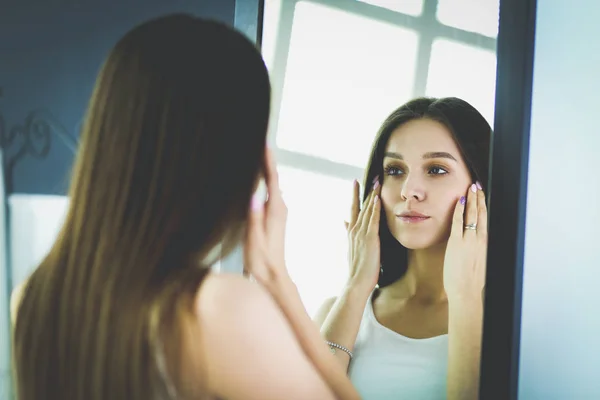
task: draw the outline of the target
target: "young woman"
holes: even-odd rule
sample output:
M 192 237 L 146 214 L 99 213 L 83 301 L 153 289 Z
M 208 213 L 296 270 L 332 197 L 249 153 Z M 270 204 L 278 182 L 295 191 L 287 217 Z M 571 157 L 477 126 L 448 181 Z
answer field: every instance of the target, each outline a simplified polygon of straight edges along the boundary
M 67 399 L 71 400 L 238 399 L 355 399 L 359 397 L 303 308 L 297 292 L 286 271 L 283 255 L 286 209 L 279 192 L 275 165 L 270 152 L 265 150 L 270 93 L 267 71 L 258 50 L 242 35 L 222 25 L 185 15 L 172 15 L 145 23 L 125 35 L 111 52 L 98 77 L 87 114 L 71 185 L 69 211 L 58 238 L 42 263 L 13 296 L 15 382 L 18 400 Z M 209 269 L 219 257 L 225 257 L 241 240 L 245 240 L 246 267 L 258 284 L 237 275 L 213 275 Z M 268 188 L 268 200 L 251 198 L 263 176 Z
M 409 399 L 476 399 L 478 390 L 487 235 L 487 216 L 484 192 L 487 184 L 491 128 L 478 111 L 458 98 L 419 98 L 400 107 L 387 118 L 376 137 L 366 175 L 363 207 L 359 210 L 359 186 L 355 181 L 352 217 L 348 224 L 350 275 L 341 296 L 328 300 L 315 317 L 337 358 L 346 369 L 364 400 Z

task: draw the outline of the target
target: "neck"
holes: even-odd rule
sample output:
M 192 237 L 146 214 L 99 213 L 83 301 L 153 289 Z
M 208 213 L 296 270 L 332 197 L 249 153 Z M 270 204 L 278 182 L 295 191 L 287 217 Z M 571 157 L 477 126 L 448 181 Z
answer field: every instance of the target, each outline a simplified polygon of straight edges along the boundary
M 408 251 L 408 264 L 406 273 L 400 280 L 389 287 L 391 294 L 425 303 L 436 303 L 448 301 L 444 288 L 443 281 L 443 269 L 446 246 L 446 242 L 441 244 L 425 249 Z

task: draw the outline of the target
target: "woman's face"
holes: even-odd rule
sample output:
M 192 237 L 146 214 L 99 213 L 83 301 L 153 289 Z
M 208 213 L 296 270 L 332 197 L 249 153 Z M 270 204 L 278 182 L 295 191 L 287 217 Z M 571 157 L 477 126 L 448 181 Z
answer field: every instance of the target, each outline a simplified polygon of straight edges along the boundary
M 411 120 L 402 125 L 392 133 L 386 147 L 383 162 L 383 175 L 381 197 L 390 232 L 407 249 L 424 249 L 448 241 L 454 208 L 461 196 L 466 195 L 468 187 L 473 183 L 464 160 L 451 134 L 445 126 L 435 121 L 427 119 Z

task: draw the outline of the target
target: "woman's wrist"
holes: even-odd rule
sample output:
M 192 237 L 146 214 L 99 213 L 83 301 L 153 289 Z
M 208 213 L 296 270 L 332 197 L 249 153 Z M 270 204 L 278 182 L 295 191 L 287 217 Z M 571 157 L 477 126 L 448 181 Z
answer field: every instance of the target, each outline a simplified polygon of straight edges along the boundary
M 343 293 L 344 294 L 351 297 L 368 298 L 370 294 L 371 294 L 375 287 L 372 285 L 366 284 L 362 281 L 358 279 L 350 277 L 344 286 Z
M 286 268 L 284 267 L 277 274 L 272 276 L 270 280 L 267 284 L 267 288 L 271 294 L 277 298 L 285 297 L 290 296 L 290 292 L 298 293 L 297 287 L 289 275 Z

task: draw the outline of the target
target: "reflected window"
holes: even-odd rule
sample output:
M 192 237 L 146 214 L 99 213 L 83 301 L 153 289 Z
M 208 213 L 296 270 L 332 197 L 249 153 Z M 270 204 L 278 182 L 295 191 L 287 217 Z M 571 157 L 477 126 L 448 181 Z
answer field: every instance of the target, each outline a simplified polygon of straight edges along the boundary
M 490 37 L 497 37 L 499 22 L 499 4 L 500 0 L 438 0 L 437 17 L 442 24 L 463 30 L 476 33 Z
M 277 128 L 276 143 L 279 148 L 302 153 L 353 166 L 363 167 L 367 160 L 372 140 L 380 124 L 391 110 L 412 96 L 418 38 L 416 32 L 335 9 L 308 2 L 300 2 L 296 6 Z
M 310 315 L 314 315 L 324 298 L 339 293 L 348 275 L 347 256 L 347 242 L 344 224 L 350 213 L 352 189 L 352 181 L 312 172 L 299 168 L 280 166 L 278 170 L 284 199 L 288 208 L 288 219 L 286 237 L 286 261 L 288 270 L 298 289 L 305 306 Z
M 423 7 L 423 0 L 356 0 L 358 1 L 369 4 L 388 9 L 394 11 L 414 16 L 418 16 L 422 13 Z
M 439 97 L 458 97 L 466 100 L 481 112 L 488 122 L 493 126 L 496 74 L 496 52 L 445 39 L 434 40 L 432 47 L 426 91 L 426 96 Z

